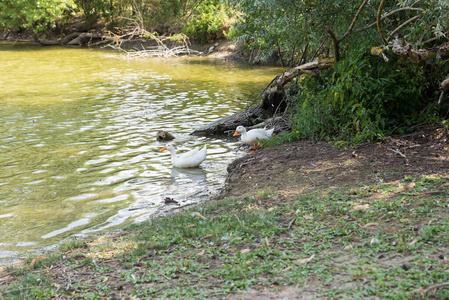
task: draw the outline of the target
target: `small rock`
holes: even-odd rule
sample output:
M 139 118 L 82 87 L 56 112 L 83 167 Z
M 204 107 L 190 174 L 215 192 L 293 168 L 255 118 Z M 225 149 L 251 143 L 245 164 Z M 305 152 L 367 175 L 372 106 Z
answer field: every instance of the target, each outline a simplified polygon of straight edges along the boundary
M 161 130 L 157 132 L 156 136 L 157 140 L 165 140 L 163 141 L 172 140 L 176 138 L 171 134 L 165 131 Z
M 176 204 L 180 204 L 172 198 L 168 197 L 167 196 L 164 200 L 165 204 L 169 204 L 171 203 Z

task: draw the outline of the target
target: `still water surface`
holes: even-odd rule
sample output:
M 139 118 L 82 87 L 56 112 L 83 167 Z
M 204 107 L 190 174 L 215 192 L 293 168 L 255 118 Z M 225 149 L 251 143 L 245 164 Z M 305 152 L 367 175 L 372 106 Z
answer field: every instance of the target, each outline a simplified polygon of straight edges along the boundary
M 224 184 L 227 164 L 243 153 L 237 150 L 240 143 L 234 138 L 221 137 L 207 138 L 188 135 L 196 128 L 244 108 L 253 93 L 257 93 L 282 70 L 271 67 L 251 67 L 200 58 L 152 59 L 126 60 L 119 53 L 98 49 L 77 49 L 54 47 L 34 47 L 29 45 L 0 43 L 0 264 L 26 252 L 50 246 L 69 236 L 99 233 L 132 222 L 141 221 L 166 209 L 163 199 L 170 196 L 184 205 L 206 199 Z M 158 152 L 164 144 L 155 140 L 156 131 L 165 129 L 177 138 L 172 142 L 181 152 L 204 144 L 208 145 L 208 156 L 199 169 L 186 170 L 171 168 L 169 152 Z

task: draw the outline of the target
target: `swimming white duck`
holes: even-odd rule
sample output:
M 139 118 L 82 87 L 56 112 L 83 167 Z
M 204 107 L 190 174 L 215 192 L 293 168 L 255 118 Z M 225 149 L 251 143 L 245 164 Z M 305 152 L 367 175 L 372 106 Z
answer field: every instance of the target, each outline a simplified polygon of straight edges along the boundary
M 171 162 L 174 167 L 183 168 L 190 168 L 197 167 L 206 159 L 207 151 L 206 145 L 201 149 L 198 147 L 190 151 L 183 153 L 178 156 L 176 155 L 174 147 L 170 144 L 168 144 L 159 151 L 168 150 L 171 154 Z
M 265 128 L 252 129 L 247 132 L 246 128 L 242 126 L 238 126 L 233 136 L 236 136 L 239 132 L 241 135 L 241 141 L 244 143 L 249 144 L 253 144 L 255 145 L 248 150 L 250 150 L 259 147 L 259 140 L 262 140 L 267 139 L 271 137 L 274 131 L 274 128 L 268 130 Z

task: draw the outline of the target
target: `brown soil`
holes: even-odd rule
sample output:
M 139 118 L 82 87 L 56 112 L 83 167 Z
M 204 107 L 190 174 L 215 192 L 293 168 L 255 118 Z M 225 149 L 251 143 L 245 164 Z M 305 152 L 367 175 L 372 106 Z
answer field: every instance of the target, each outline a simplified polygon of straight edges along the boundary
M 252 196 L 268 192 L 274 193 L 285 203 L 295 200 L 298 196 L 315 191 L 337 190 L 357 188 L 364 184 L 371 185 L 377 183 L 398 181 L 406 176 L 419 177 L 425 175 L 447 174 L 449 169 L 449 133 L 446 129 L 424 128 L 418 132 L 401 136 L 385 138 L 382 142 L 365 144 L 354 150 L 338 150 L 329 143 L 303 140 L 280 145 L 259 150 L 236 160 L 228 166 L 227 186 L 219 197 L 239 197 Z M 316 299 L 315 287 L 320 286 L 320 282 L 309 282 L 308 288 L 285 287 L 279 291 L 273 292 L 250 289 L 242 294 L 230 295 L 225 299 Z M 383 263 L 400 265 L 410 260 L 412 256 L 401 256 L 387 260 Z M 340 285 L 344 281 L 336 280 Z M 439 249 L 444 252 L 449 249 Z
M 267 148 L 260 150 L 236 160 L 228 166 L 228 176 L 226 189 L 222 193 L 221 197 L 228 197 L 232 196 L 241 197 L 252 195 L 261 191 L 269 192 L 274 191 L 290 198 L 316 190 L 350 188 L 356 188 L 363 184 L 371 185 L 375 183 L 396 181 L 407 176 L 416 176 L 446 173 L 449 169 L 449 135 L 447 130 L 431 128 L 425 128 L 418 132 L 397 137 L 387 137 L 382 142 L 366 144 L 354 150 L 341 150 L 334 148 L 330 143 L 303 140 Z

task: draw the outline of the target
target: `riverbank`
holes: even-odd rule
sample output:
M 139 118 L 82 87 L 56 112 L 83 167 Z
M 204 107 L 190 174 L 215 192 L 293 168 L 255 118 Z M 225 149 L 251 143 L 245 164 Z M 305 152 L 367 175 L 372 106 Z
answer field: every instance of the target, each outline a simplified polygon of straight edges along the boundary
M 82 27 L 81 23 L 65 29 L 66 33 L 62 34 L 58 34 L 52 30 L 48 30 L 41 34 L 38 40 L 31 31 L 27 30 L 18 31 L 13 29 L 6 31 L 0 31 L 0 41 L 14 42 L 25 42 L 39 44 L 42 46 L 57 46 L 80 47 L 106 47 L 111 46 L 119 51 L 140 51 L 144 49 L 149 49 L 158 45 L 162 41 L 153 39 L 149 37 L 145 38 L 138 35 L 124 39 L 118 40 L 111 37 L 106 28 L 99 27 L 98 29 L 85 33 L 86 37 L 74 43 L 67 43 L 69 36 L 76 34 L 79 36 L 83 32 L 79 32 L 75 29 Z M 203 42 L 196 41 L 185 36 L 186 48 L 192 50 L 193 55 L 205 56 L 216 59 L 239 62 L 248 62 L 251 57 L 251 53 L 246 52 L 242 44 L 233 42 L 222 36 Z M 167 47 L 172 48 L 179 45 L 168 40 Z M 268 64 L 272 65 L 275 63 L 271 62 Z M 164 36 L 167 34 L 160 34 Z
M 384 139 L 381 143 L 366 144 L 354 150 L 338 150 L 325 142 L 299 141 L 264 149 L 236 160 L 229 165 L 227 187 L 209 202 L 182 212 L 157 218 L 108 235 L 84 240 L 68 240 L 57 251 L 27 259 L 23 266 L 3 269 L 0 273 L 2 297 L 69 299 L 92 297 L 114 299 L 176 298 L 191 299 L 296 299 L 356 297 L 373 299 L 394 298 L 443 298 L 449 296 L 449 291 L 446 287 L 449 280 L 449 197 L 449 159 L 448 130 L 440 128 L 424 128 L 416 133 Z

